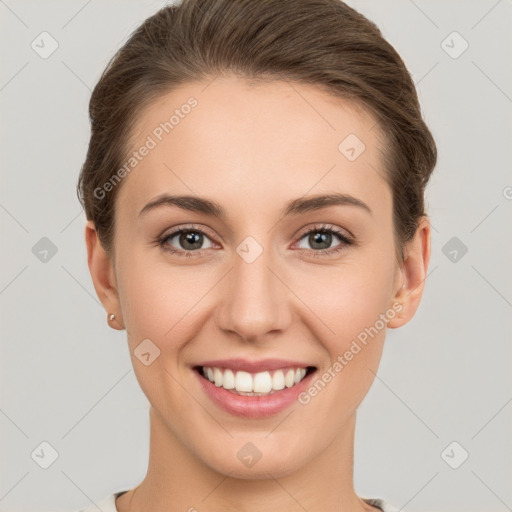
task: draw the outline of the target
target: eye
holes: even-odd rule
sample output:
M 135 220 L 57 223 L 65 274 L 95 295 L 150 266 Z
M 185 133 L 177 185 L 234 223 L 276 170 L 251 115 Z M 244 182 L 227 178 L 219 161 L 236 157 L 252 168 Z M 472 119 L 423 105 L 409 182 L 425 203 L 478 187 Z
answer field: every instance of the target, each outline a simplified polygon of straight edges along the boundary
M 213 247 L 213 245 L 210 239 L 206 233 L 199 229 L 190 227 L 188 228 L 181 228 L 165 235 L 158 240 L 159 245 L 165 250 L 178 255 L 189 257 L 200 253 L 201 250 Z
M 299 243 L 299 249 L 312 250 L 316 253 L 324 254 L 325 253 L 335 253 L 344 249 L 348 246 L 353 244 L 353 242 L 349 237 L 339 230 L 333 227 L 323 225 L 321 226 L 314 226 L 302 234 Z M 310 247 L 305 247 L 300 243 L 303 239 Z M 336 242 L 336 238 L 339 242 L 332 246 L 333 242 Z
M 317 256 L 336 253 L 355 243 L 354 241 L 341 231 L 336 228 L 331 226 L 322 225 L 310 228 L 300 236 L 298 244 L 298 249 L 302 251 L 304 250 Z M 157 242 L 164 250 L 178 256 L 187 257 L 201 256 L 203 250 L 215 247 L 210 238 L 202 229 L 192 227 L 176 229 L 160 238 Z M 310 247 L 304 247 L 304 243 L 309 244 Z

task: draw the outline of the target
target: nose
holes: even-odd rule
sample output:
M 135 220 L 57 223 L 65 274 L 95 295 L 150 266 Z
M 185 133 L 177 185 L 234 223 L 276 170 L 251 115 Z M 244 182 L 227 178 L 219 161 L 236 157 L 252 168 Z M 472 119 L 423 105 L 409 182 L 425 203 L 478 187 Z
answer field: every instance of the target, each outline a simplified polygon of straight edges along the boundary
M 224 331 L 235 333 L 245 340 L 254 342 L 268 338 L 269 335 L 284 331 L 290 325 L 292 316 L 290 300 L 291 293 L 284 280 L 273 267 L 270 251 L 265 251 L 254 261 L 249 263 L 237 254 L 233 254 L 233 267 L 224 280 L 221 299 L 218 306 L 216 318 L 218 327 Z

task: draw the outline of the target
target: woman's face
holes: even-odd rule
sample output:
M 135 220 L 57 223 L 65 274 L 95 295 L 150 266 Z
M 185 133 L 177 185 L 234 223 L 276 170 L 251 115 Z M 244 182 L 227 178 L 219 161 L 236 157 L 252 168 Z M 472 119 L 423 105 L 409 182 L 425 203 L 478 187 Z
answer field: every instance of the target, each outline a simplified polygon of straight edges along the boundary
M 349 430 L 357 408 L 370 386 L 379 363 L 387 324 L 394 327 L 401 307 L 395 299 L 404 277 L 395 257 L 392 216 L 392 191 L 383 179 L 382 140 L 374 118 L 313 87 L 278 81 L 254 86 L 235 78 L 218 78 L 210 83 L 189 83 L 160 98 L 144 111 L 134 131 L 133 150 L 138 152 L 137 163 L 124 178 L 116 203 L 115 258 L 111 272 L 119 302 L 108 306 L 127 329 L 130 352 L 136 376 L 153 409 L 155 425 L 213 470 L 243 478 L 261 478 L 268 472 L 278 478 L 309 463 Z M 300 383 L 263 397 L 236 395 L 203 377 L 197 367 L 207 365 L 260 375 L 252 380 L 242 373 L 238 378 L 238 386 L 256 381 L 267 390 L 271 381 L 277 387 L 290 369 L 315 367 Z M 215 371 L 216 381 L 230 387 L 231 373 Z M 166 195 L 190 198 L 147 206 Z M 311 201 L 325 195 L 339 199 Z M 175 113 L 172 124 L 163 125 Z

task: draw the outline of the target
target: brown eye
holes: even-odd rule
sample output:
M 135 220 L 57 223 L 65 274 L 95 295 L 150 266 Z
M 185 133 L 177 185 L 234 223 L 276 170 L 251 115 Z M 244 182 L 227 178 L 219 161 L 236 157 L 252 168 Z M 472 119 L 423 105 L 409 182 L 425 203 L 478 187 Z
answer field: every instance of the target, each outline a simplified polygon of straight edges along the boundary
M 317 232 L 308 235 L 308 242 L 313 249 L 326 249 L 330 248 L 332 242 L 333 236 L 331 233 L 323 232 Z
M 164 249 L 174 253 L 188 253 L 195 252 L 213 247 L 210 239 L 205 233 L 197 229 L 180 229 L 162 237 L 159 241 L 159 243 Z
M 309 247 L 305 247 L 299 244 L 299 248 L 308 250 L 309 249 L 318 252 L 335 252 L 352 243 L 350 239 L 342 233 L 335 229 L 327 227 L 323 227 L 321 228 L 313 228 L 309 230 L 301 236 L 300 241 L 305 240 Z M 336 240 L 337 238 L 338 242 L 332 245 Z

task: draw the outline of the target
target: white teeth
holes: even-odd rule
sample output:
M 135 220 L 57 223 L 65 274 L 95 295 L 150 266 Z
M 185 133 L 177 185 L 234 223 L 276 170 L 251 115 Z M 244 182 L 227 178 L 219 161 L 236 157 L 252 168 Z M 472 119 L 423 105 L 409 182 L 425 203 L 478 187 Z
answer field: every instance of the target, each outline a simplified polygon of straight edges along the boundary
M 271 391 L 272 387 L 272 378 L 267 370 L 266 372 L 257 373 L 253 378 L 253 391 L 259 393 L 267 393 Z
M 228 369 L 224 371 L 223 380 L 222 386 L 226 389 L 234 389 L 235 387 L 235 376 L 232 370 Z
M 293 386 L 295 382 L 295 374 L 294 370 L 288 370 L 285 377 L 285 386 L 289 388 Z
M 275 390 L 282 390 L 285 386 L 285 381 L 284 374 L 282 370 L 277 370 L 274 374 L 272 378 L 272 388 Z
M 307 372 L 306 368 L 300 368 L 274 371 L 273 374 L 269 371 L 260 372 L 255 374 L 243 371 L 234 372 L 233 370 L 207 367 L 203 367 L 202 372 L 204 376 L 218 387 L 222 387 L 228 390 L 236 390 L 237 393 L 247 395 L 262 395 L 271 394 L 282 389 L 291 387 L 298 383 L 303 379 Z
M 306 373 L 306 369 L 304 368 L 299 368 L 301 369 L 297 369 L 295 374 L 295 378 L 294 380 L 296 384 L 301 381 L 304 377 Z
M 218 387 L 222 386 L 223 382 L 223 375 L 220 369 L 219 368 L 215 368 L 213 369 L 214 381 L 215 385 Z
M 247 372 L 241 371 L 237 371 L 235 378 L 235 387 L 237 391 L 248 392 L 253 392 L 253 380 L 251 374 Z

